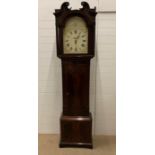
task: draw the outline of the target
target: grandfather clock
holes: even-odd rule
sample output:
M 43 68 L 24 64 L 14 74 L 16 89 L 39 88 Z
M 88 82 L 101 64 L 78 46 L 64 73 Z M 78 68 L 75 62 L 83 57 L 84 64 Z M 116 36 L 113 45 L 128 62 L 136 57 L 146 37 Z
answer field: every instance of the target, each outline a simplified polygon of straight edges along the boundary
M 56 30 L 57 52 L 57 56 L 61 59 L 62 65 L 62 74 L 63 96 L 63 111 L 60 120 L 61 135 L 60 136 L 60 142 L 59 147 L 82 147 L 91 148 L 93 147 L 92 142 L 92 117 L 89 111 L 89 87 L 90 65 L 90 59 L 94 57 L 95 37 L 95 24 L 96 8 L 91 9 L 87 2 L 81 2 L 82 7 L 78 10 L 71 10 L 71 8 L 68 8 L 69 4 L 68 2 L 64 2 L 60 9 L 56 9 L 54 14 L 56 19 Z

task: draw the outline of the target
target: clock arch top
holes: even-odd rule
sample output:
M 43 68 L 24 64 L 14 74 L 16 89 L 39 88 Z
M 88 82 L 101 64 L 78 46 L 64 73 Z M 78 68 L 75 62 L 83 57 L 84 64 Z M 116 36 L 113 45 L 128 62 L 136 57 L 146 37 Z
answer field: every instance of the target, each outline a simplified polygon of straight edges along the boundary
M 83 1 L 82 3 L 81 1 L 81 5 L 84 6 L 78 10 L 70 10 L 72 9 L 67 6 L 69 6 L 69 2 L 65 2 L 62 4 L 60 9 L 56 9 L 54 13 L 55 16 L 57 17 L 56 24 L 58 27 L 64 27 L 66 22 L 69 18 L 74 16 L 78 16 L 84 19 L 88 27 L 94 26 L 95 24 L 95 17 L 97 13 L 96 12 L 96 7 L 92 9 L 90 7 L 88 3 Z

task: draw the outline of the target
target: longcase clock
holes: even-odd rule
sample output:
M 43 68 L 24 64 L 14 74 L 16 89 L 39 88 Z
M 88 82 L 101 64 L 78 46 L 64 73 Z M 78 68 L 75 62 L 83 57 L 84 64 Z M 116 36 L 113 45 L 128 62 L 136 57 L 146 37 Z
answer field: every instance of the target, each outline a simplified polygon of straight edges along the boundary
M 57 52 L 57 56 L 61 59 L 62 65 L 62 75 L 63 97 L 63 110 L 62 114 L 60 118 L 60 142 L 59 147 L 84 147 L 91 148 L 93 147 L 92 142 L 92 116 L 89 110 L 89 87 L 90 65 L 90 59 L 94 57 L 95 45 L 95 24 L 96 8 L 91 9 L 87 2 L 81 2 L 82 7 L 78 10 L 72 10 L 68 8 L 69 4 L 68 2 L 64 2 L 60 9 L 56 9 L 54 14 L 56 21 L 56 30 Z

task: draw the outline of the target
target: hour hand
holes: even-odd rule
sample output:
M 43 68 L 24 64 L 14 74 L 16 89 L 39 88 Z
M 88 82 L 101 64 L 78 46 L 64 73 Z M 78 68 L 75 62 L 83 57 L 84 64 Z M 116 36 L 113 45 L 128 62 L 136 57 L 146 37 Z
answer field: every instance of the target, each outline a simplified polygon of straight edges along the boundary
M 78 39 L 80 36 L 81 32 L 77 35 L 79 36 L 74 37 L 74 39 Z
M 77 40 L 80 36 L 81 32 L 80 32 L 77 37 Z

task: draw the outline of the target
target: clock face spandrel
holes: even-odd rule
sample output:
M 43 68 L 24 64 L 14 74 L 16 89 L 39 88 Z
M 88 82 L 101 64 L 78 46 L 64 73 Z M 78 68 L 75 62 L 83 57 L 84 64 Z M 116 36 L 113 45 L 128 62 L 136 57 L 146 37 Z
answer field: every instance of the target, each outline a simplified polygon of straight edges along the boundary
M 69 18 L 65 25 L 63 32 L 63 42 L 64 54 L 87 54 L 88 52 L 88 29 L 85 22 L 81 17 L 76 16 L 74 17 Z

